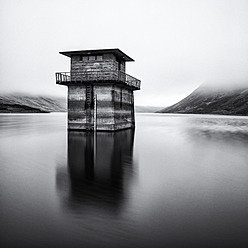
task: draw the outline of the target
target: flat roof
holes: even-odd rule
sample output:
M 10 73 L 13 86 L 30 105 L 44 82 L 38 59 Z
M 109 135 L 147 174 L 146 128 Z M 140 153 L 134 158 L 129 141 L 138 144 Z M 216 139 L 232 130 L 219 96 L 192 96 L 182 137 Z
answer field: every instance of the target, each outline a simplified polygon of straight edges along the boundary
M 97 49 L 95 50 L 84 50 L 70 51 L 58 52 L 61 54 L 66 56 L 71 57 L 74 55 L 94 55 L 109 54 L 113 54 L 119 58 L 120 59 L 127 61 L 134 61 L 134 60 L 119 49 Z

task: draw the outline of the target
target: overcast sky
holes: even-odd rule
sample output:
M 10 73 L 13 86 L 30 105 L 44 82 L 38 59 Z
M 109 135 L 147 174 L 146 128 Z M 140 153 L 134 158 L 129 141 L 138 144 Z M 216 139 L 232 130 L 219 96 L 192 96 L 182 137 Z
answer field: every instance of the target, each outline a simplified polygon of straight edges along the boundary
M 1 33 L 0 46 L 0 93 L 11 92 L 26 92 L 34 94 L 66 95 L 67 87 L 55 85 L 55 71 L 69 71 L 70 59 L 58 53 L 60 51 L 111 48 L 119 48 L 136 61 L 127 63 L 127 73 L 142 80 L 142 90 L 135 92 L 135 104 L 140 105 L 149 105 L 166 106 L 177 102 L 203 83 L 215 82 L 217 84 L 224 82 L 248 82 L 248 0 L 144 0 L 140 1 L 132 0 L 118 1 L 111 0 L 0 0 L 0 29 Z

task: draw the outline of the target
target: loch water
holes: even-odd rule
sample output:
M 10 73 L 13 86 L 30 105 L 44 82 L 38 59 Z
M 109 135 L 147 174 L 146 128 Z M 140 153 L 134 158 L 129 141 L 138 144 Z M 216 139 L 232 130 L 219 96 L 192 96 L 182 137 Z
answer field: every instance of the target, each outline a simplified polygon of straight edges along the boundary
M 248 247 L 248 117 L 205 115 L 149 114 L 136 114 L 136 130 L 126 130 L 113 133 L 103 133 L 67 132 L 67 116 L 64 112 L 50 114 L 0 114 L 0 247 L 20 247 L 150 247 Z

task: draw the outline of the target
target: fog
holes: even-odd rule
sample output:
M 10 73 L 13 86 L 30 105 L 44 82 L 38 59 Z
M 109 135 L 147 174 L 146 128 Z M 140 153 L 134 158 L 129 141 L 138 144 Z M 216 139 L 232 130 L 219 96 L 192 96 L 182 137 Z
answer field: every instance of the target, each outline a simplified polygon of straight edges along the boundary
M 119 2 L 112 0 L 101 1 L 97 0 L 71 1 L 26 0 L 22 1 L 14 0 L 0 0 L 0 28 L 1 32 L 0 49 L 0 93 L 18 92 L 65 96 L 67 91 L 66 87 L 55 85 L 55 71 L 69 71 L 70 62 L 68 57 L 59 55 L 59 51 L 109 48 L 119 48 L 136 61 L 127 63 L 127 73 L 142 80 L 141 91 L 135 92 L 135 104 L 140 105 L 155 105 L 166 106 L 172 104 L 186 96 L 201 84 L 232 85 L 246 84 L 248 80 L 248 0 L 185 0 L 129 1 Z

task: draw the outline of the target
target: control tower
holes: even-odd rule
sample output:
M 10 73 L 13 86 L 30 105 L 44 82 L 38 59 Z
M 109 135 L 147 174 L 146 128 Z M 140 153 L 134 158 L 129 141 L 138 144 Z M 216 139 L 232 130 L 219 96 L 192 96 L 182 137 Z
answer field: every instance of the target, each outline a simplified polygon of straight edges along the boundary
M 130 128 L 134 128 L 135 124 L 134 109 L 134 96 L 133 91 L 140 90 L 140 85 L 141 81 L 127 74 L 126 73 L 126 62 L 134 60 L 118 49 L 102 49 L 98 50 L 85 50 L 60 52 L 60 54 L 67 56 L 71 58 L 71 67 L 70 72 L 56 72 L 56 84 L 68 86 L 68 130 L 99 131 L 112 131 Z

